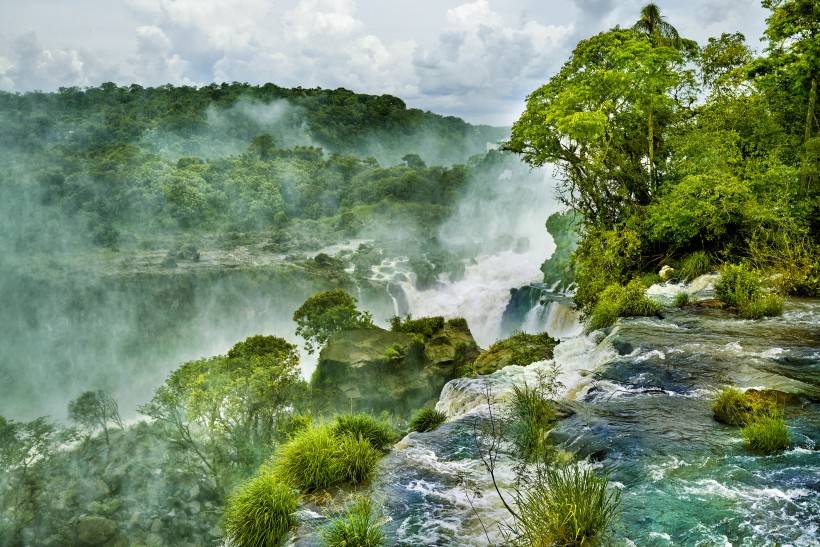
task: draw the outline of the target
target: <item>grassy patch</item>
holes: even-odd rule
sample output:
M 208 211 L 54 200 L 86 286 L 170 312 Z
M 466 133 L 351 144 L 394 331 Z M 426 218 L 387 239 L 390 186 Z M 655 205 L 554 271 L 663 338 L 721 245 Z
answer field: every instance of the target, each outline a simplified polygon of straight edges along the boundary
M 382 456 L 381 452 L 373 447 L 369 441 L 360 435 L 344 435 L 339 440 L 333 458 L 333 466 L 341 482 L 347 482 L 353 484 L 358 484 L 366 481 L 372 476 L 378 463 Z
M 632 280 L 626 287 L 616 284 L 609 285 L 600 296 L 588 319 L 587 326 L 587 331 L 592 331 L 610 326 L 615 322 L 618 317 L 639 316 L 652 316 L 658 314 L 662 309 L 662 305 L 658 302 L 647 297 L 643 286 L 639 280 Z
M 446 420 L 446 415 L 432 408 L 426 407 L 419 410 L 412 418 L 409 424 L 410 430 L 418 432 L 425 432 L 434 430 L 442 423 Z
M 790 441 L 790 433 L 782 416 L 762 416 L 750 422 L 742 429 L 742 433 L 750 449 L 767 454 L 773 454 L 789 447 Z
M 329 427 L 321 425 L 319 426 L 309 426 L 297 433 L 290 442 L 281 447 L 273 465 L 273 472 L 285 483 L 306 492 L 322 489 L 344 481 L 344 477 L 335 462 L 337 454 L 338 440 L 332 433 Z
M 294 513 L 298 504 L 298 497 L 290 487 L 281 483 L 271 473 L 264 473 L 243 484 L 229 499 L 227 503 L 223 525 L 226 536 L 232 544 L 239 547 L 269 545 L 277 545 L 295 522 Z
M 544 467 L 518 495 L 516 501 L 518 516 L 515 521 L 518 544 L 540 546 L 566 546 L 589 545 L 612 524 L 617 514 L 620 501 L 620 491 L 608 489 L 608 476 L 600 477 L 591 470 L 576 463 L 560 469 Z
M 678 308 L 682 308 L 686 306 L 690 303 L 690 296 L 686 291 L 681 291 L 676 294 L 673 302 L 673 306 Z
M 711 262 L 708 255 L 705 251 L 699 251 L 688 255 L 682 259 L 678 271 L 678 275 L 680 279 L 688 283 L 700 276 L 709 272 L 711 268 Z
M 762 417 L 773 417 L 778 416 L 782 413 L 773 400 L 760 396 L 754 396 L 732 387 L 728 387 L 721 390 L 716 398 L 712 408 L 716 420 L 725 423 L 742 426 Z
M 513 443 L 526 460 L 544 460 L 549 450 L 547 435 L 556 422 L 556 415 L 554 402 L 545 395 L 542 389 L 525 384 L 523 387 L 514 386 L 513 398 L 510 403 L 511 425 L 511 434 Z
M 359 498 L 347 509 L 334 518 L 330 523 L 321 533 L 324 544 L 330 547 L 377 547 L 384 544 L 384 536 L 378 514 L 369 498 Z
M 727 264 L 720 269 L 721 279 L 715 284 L 715 289 L 717 297 L 731 306 L 739 308 L 751 301 L 759 298 L 761 294 L 761 279 L 759 274 L 741 264 L 737 265 Z
M 767 294 L 744 304 L 739 308 L 739 315 L 746 319 L 761 319 L 764 317 L 773 317 L 782 315 L 784 308 L 784 302 L 783 298 L 775 294 Z
M 345 435 L 360 436 L 367 440 L 375 449 L 382 450 L 388 449 L 395 441 L 396 435 L 390 425 L 386 422 L 375 418 L 367 414 L 349 414 L 337 415 L 332 430 L 333 435 L 337 437 L 341 437 Z
M 417 319 L 412 319 L 411 315 L 406 315 L 403 322 L 399 316 L 394 316 L 390 318 L 391 331 L 396 332 L 401 332 L 409 334 L 419 334 L 428 338 L 433 336 L 437 332 L 443 328 L 445 323 L 444 318 L 440 316 L 430 317 L 424 317 Z

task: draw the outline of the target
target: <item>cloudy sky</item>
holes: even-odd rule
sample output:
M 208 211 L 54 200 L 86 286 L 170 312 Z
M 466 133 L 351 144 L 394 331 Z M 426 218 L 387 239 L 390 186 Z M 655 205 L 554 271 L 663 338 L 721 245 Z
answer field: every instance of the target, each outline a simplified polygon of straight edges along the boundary
M 617 25 L 630 26 L 647 0 L 259 0 L 0 0 L 0 89 L 7 91 L 54 90 L 62 86 L 94 86 L 106 81 L 153 86 L 167 83 L 197 85 L 219 82 L 275 83 L 287 87 L 344 87 L 357 92 L 397 95 L 414 107 L 464 118 L 473 123 L 511 125 L 523 109 L 525 97 L 558 69 L 578 40 Z M 767 13 L 757 0 L 656 0 L 669 21 L 686 37 L 702 42 L 723 32 L 744 32 L 751 47 L 759 50 Z

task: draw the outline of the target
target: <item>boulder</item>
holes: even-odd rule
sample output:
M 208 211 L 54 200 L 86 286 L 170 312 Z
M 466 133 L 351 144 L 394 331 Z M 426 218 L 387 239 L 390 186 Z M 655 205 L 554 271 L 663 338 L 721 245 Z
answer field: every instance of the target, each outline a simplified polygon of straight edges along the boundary
M 558 342 L 545 333 L 535 335 L 524 333 L 519 333 L 495 343 L 486 351 L 480 354 L 474 363 L 475 372 L 482 375 L 492 373 L 509 365 L 526 366 L 534 362 L 553 358 L 553 349 Z
M 664 265 L 659 271 L 658 275 L 663 282 L 668 281 L 674 277 L 676 272 L 675 269 L 668 265 Z
M 477 354 L 477 347 L 468 328 L 447 324 L 428 337 L 376 328 L 343 330 L 332 335 L 320 353 L 318 365 L 311 382 L 319 408 L 332 408 L 338 411 L 359 411 L 377 413 L 386 410 L 398 415 L 408 415 L 427 402 L 438 397 L 445 383 L 457 376 L 457 370 Z
M 107 542 L 113 538 L 118 531 L 118 526 L 114 521 L 104 517 L 95 515 L 89 516 L 84 515 L 79 518 L 77 525 L 77 529 L 79 540 L 86 545 L 99 545 Z

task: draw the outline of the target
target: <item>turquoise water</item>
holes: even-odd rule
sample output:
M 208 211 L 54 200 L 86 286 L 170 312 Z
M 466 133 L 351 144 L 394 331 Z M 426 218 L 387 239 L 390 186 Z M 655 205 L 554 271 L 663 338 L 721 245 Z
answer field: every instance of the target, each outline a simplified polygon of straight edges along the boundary
M 625 319 L 610 331 L 562 342 L 564 349 L 555 353 L 561 364 L 575 414 L 561 421 L 552 436 L 561 446 L 609 474 L 614 486 L 622 489 L 621 515 L 605 544 L 649 546 L 707 546 L 820 545 L 820 300 L 790 300 L 782 318 L 746 322 L 723 312 L 692 309 L 667 311 L 666 319 Z M 510 384 L 533 378 L 534 365 L 525 369 L 514 366 L 488 378 L 460 380 L 446 389 L 438 406 L 452 417 L 438 432 L 410 435 L 385 459 L 383 476 L 373 491 L 385 506 L 389 545 L 483 545 L 500 542 L 506 514 L 490 482 L 475 441 L 477 428 L 487 420 L 485 387 L 499 406 Z M 802 396 L 784 410 L 793 445 L 785 452 L 769 457 L 749 452 L 738 428 L 715 422 L 710 408 L 715 395 L 725 384 L 745 388 L 773 388 Z M 503 488 L 513 486 L 512 459 L 503 453 L 496 471 Z

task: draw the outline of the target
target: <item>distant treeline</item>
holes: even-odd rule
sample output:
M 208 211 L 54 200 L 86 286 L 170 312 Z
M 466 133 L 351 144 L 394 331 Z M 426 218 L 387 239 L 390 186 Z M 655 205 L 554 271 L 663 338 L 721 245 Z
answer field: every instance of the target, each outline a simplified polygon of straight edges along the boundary
M 439 221 L 458 198 L 473 166 L 500 173 L 504 165 L 515 166 L 515 159 L 494 151 L 486 153 L 487 145 L 504 138 L 506 129 L 470 125 L 459 119 L 407 108 L 397 97 L 362 95 L 345 90 L 287 89 L 274 85 L 214 84 L 202 88 L 165 86 L 150 89 L 137 85 L 122 87 L 108 83 L 89 88 L 62 88 L 56 93 L 0 94 L 0 161 L 9 176 L 1 191 L 9 198 L 29 198 L 40 205 L 57 207 L 89 231 L 91 241 L 102 246 L 119 246 L 124 235 L 169 234 L 192 232 L 280 230 L 294 220 L 313 220 L 334 217 L 335 228 L 353 235 L 369 212 L 360 208 L 387 200 L 427 204 L 425 211 Z

